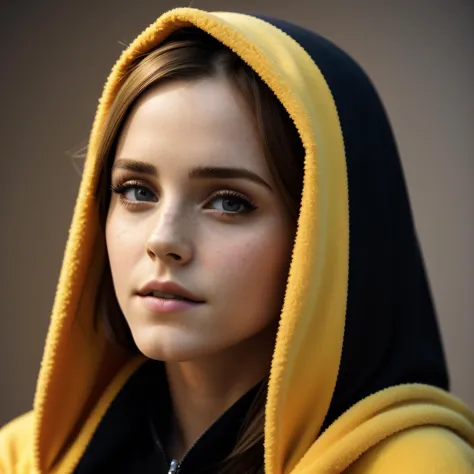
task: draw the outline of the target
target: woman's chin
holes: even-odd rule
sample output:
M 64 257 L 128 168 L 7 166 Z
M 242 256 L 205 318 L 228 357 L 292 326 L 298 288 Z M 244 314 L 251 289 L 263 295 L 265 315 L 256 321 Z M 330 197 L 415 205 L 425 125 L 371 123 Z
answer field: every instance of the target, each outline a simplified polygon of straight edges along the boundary
M 195 338 L 177 337 L 164 337 L 164 334 L 153 336 L 149 331 L 148 334 L 134 335 L 135 343 L 142 354 L 151 359 L 167 362 L 183 362 L 197 359 L 212 354 L 212 345 L 207 341 L 199 341 Z

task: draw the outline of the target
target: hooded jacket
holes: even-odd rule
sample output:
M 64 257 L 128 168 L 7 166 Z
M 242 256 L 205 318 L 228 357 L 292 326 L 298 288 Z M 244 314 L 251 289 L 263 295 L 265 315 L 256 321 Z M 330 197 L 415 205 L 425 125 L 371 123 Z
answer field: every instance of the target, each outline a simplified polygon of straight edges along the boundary
M 412 216 L 398 151 L 381 101 L 366 74 L 347 54 L 319 35 L 279 19 L 226 12 L 208 12 L 191 8 L 180 8 L 164 13 L 128 46 L 115 64 L 104 87 L 92 129 L 86 161 L 61 270 L 32 411 L 12 421 L 0 430 L 0 472 L 5 474 L 95 472 L 87 463 L 100 458 L 100 446 L 134 433 L 126 429 L 134 424 L 121 423 L 114 438 L 106 419 L 116 416 L 135 418 L 126 396 L 137 397 L 160 365 L 140 357 L 129 358 L 110 342 L 102 329 L 94 329 L 94 305 L 106 251 L 94 198 L 98 175 L 97 145 L 99 132 L 129 64 L 183 26 L 195 26 L 213 36 L 240 56 L 272 90 L 294 121 L 305 149 L 304 180 L 296 237 L 269 378 L 262 454 L 267 474 L 405 473 L 440 473 L 465 474 L 474 472 L 474 414 L 461 400 L 448 393 L 448 377 L 434 310 Z M 211 427 L 199 449 L 210 450 L 220 442 L 216 433 L 233 432 L 258 387 L 254 387 Z M 125 472 L 111 468 L 96 472 Z

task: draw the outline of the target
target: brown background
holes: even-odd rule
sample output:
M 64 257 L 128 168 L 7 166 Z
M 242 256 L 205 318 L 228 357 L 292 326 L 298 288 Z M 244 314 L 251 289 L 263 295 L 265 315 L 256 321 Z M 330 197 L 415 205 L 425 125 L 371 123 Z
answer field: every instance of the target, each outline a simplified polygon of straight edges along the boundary
M 71 153 L 86 144 L 95 109 L 104 81 L 124 46 L 166 9 L 190 5 L 173 1 L 125 0 L 14 2 L 0 12 L 1 104 L 0 294 L 1 304 L 0 333 L 0 425 L 30 408 L 63 253 L 80 178 L 72 165 Z M 384 100 L 396 134 L 406 173 L 416 220 L 437 307 L 451 373 L 453 391 L 474 407 L 473 359 L 474 309 L 474 163 L 474 104 L 472 90 L 474 82 L 474 2 L 449 0 L 406 1 L 354 0 L 290 1 L 195 0 L 192 7 L 213 10 L 230 10 L 279 16 L 316 30 L 347 50 L 369 73 Z

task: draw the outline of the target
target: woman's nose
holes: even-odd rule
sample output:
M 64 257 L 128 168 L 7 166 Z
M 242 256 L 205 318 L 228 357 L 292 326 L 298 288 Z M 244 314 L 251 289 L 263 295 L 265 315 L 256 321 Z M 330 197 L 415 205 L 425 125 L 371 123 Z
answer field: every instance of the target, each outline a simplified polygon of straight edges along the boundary
M 192 246 L 192 231 L 189 224 L 189 219 L 183 213 L 179 214 L 174 211 L 168 211 L 159 215 L 151 231 L 146 243 L 146 253 L 153 259 L 159 259 L 165 262 L 177 262 L 184 264 L 190 261 L 193 253 Z

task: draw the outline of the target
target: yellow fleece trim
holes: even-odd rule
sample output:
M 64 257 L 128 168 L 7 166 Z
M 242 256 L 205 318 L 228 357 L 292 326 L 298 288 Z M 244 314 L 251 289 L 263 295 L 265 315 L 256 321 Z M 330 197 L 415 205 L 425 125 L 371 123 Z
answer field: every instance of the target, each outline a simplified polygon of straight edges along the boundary
M 339 473 L 344 471 L 365 453 L 394 434 L 422 426 L 431 426 L 448 428 L 474 447 L 474 414 L 462 401 L 440 389 L 422 384 L 405 384 L 388 388 L 366 398 L 352 407 L 337 420 L 317 439 L 292 472 L 300 474 L 310 474 L 328 472 L 326 469 L 330 466 L 332 472 Z
M 436 426 L 419 426 L 402 431 L 379 443 L 371 449 L 349 467 L 343 474 L 418 474 L 422 473 L 437 474 L 472 474 L 474 470 L 474 450 L 461 438 L 454 431 Z
M 0 428 L 0 474 L 20 473 L 37 474 L 32 464 L 33 460 L 32 449 L 33 444 L 32 441 L 33 431 L 32 429 L 34 412 L 30 411 L 14 419 Z
M 49 472 L 52 474 L 69 474 L 73 472 L 77 466 L 87 447 L 96 429 L 98 424 L 121 389 L 133 374 L 147 359 L 143 357 L 137 357 L 124 366 L 106 389 L 86 420 L 74 442 L 66 452 L 64 456 Z

